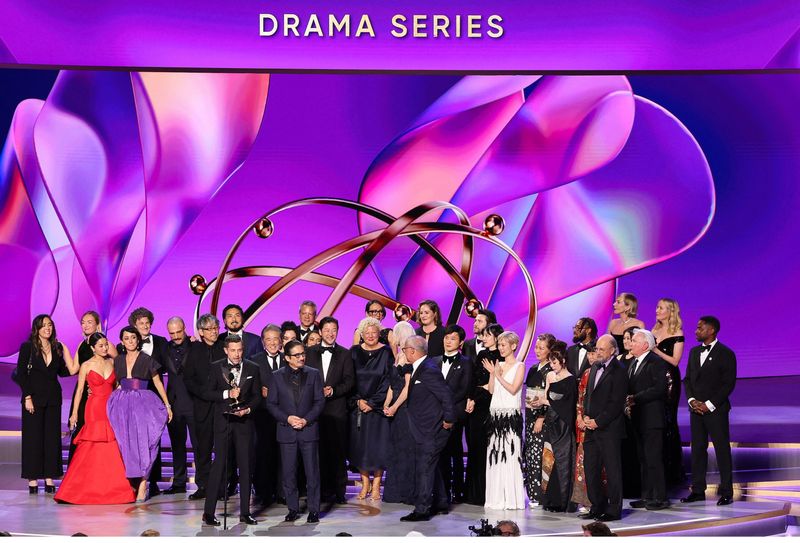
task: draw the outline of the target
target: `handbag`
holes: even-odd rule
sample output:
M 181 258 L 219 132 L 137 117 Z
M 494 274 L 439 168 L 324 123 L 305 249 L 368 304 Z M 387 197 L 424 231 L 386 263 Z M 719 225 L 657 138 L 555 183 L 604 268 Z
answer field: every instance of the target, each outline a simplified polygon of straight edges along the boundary
M 21 387 L 20 377 L 18 374 L 18 368 L 19 367 L 15 366 L 11 374 L 11 380 Z M 27 374 L 29 377 L 32 367 L 32 350 L 30 351 L 27 367 Z

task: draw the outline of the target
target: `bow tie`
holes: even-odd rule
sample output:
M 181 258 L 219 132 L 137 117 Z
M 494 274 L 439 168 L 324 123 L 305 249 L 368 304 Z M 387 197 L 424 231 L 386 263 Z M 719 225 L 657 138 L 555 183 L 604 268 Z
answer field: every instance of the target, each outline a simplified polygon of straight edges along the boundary
M 483 345 L 483 341 L 479 339 L 476 338 L 476 344 L 479 345 Z
M 589 347 L 587 345 L 583 344 L 578 344 L 578 348 L 586 350 L 587 352 L 589 351 Z
M 604 363 L 606 364 L 598 364 L 597 367 L 597 371 L 605 371 L 608 365 L 608 363 Z
M 227 366 L 229 370 L 239 371 L 241 367 L 241 364 L 232 364 L 229 362 L 228 361 Z
M 147 344 L 151 343 L 151 338 L 149 335 L 147 338 L 143 338 L 142 341 L 143 344 Z
M 458 354 L 451 356 L 443 356 L 443 364 L 450 364 L 454 363 L 457 360 Z
M 333 354 L 334 350 L 334 347 L 325 346 L 321 346 L 321 351 L 324 353 L 328 353 Z
M 710 345 L 702 345 L 701 347 L 701 351 L 710 351 L 712 347 L 712 345 L 708 344 Z

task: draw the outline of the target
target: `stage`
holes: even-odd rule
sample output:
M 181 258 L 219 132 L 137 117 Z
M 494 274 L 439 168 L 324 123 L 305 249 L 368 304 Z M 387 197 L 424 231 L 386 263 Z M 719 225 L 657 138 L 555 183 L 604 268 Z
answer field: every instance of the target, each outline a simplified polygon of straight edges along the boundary
M 238 523 L 238 505 L 232 500 L 234 514 L 227 532 L 200 524 L 203 504 L 186 500 L 184 496 L 159 496 L 141 505 L 89 506 L 60 505 L 42 494 L 30 497 L 25 490 L 5 490 L 0 493 L 0 528 L 16 535 L 37 535 L 62 536 L 81 531 L 90 536 L 136 536 L 146 529 L 155 529 L 165 536 L 210 536 L 233 535 L 274 536 L 334 536 L 342 531 L 357 536 L 404 536 L 413 530 L 425 536 L 468 536 L 468 525 L 480 525 L 479 519 L 488 518 L 492 523 L 502 519 L 515 520 L 525 536 L 581 536 L 581 525 L 586 523 L 572 514 L 549 514 L 539 508 L 516 511 L 494 511 L 468 505 L 455 505 L 449 515 L 436 517 L 428 522 L 407 523 L 398 520 L 411 510 L 410 506 L 359 500 L 350 497 L 346 505 L 338 505 L 323 513 L 321 522 L 316 525 L 307 525 L 304 517 L 294 523 L 283 522 L 286 506 L 273 505 L 265 510 L 252 510 L 260 524 L 253 526 Z M 759 536 L 779 534 L 786 531 L 789 506 L 779 502 L 737 502 L 729 507 L 717 507 L 711 499 L 704 503 L 676 504 L 669 510 L 651 512 L 626 508 L 622 520 L 609 525 L 621 535 L 738 535 Z

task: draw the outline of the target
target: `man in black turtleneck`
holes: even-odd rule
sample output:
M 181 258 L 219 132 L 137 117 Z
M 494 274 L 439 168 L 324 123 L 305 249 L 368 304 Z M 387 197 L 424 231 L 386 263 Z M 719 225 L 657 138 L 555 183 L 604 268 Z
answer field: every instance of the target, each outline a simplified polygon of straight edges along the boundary
M 587 355 L 594 350 L 598 332 L 597 326 L 594 320 L 589 317 L 581 317 L 577 322 L 573 329 L 573 345 L 568 348 L 566 356 L 567 370 L 579 380 L 582 374 L 590 365 Z
M 210 473 L 214 431 L 213 402 L 207 400 L 205 392 L 211 365 L 215 361 L 225 358 L 225 354 L 222 343 L 218 341 L 219 335 L 219 321 L 213 314 L 204 314 L 198 320 L 196 327 L 202 341 L 191 342 L 184 372 L 184 382 L 192 398 L 194 409 L 194 414 L 197 442 L 194 446 L 194 456 L 196 468 L 195 481 L 198 487 L 197 491 L 188 497 L 192 500 L 204 499 L 206 495 L 206 487 Z

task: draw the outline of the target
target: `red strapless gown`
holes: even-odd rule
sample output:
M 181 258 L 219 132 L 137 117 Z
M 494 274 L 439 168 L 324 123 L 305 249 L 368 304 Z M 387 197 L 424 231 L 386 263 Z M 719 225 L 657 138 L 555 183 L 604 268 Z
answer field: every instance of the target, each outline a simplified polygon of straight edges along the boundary
M 121 454 L 106 412 L 107 401 L 113 390 L 116 375 L 112 372 L 106 380 L 97 371 L 91 370 L 87 375 L 86 381 L 91 393 L 86 404 L 85 415 L 85 424 L 74 440 L 77 448 L 59 489 L 54 498 L 57 502 L 76 504 L 120 504 L 134 502 L 135 495 L 126 476 Z

